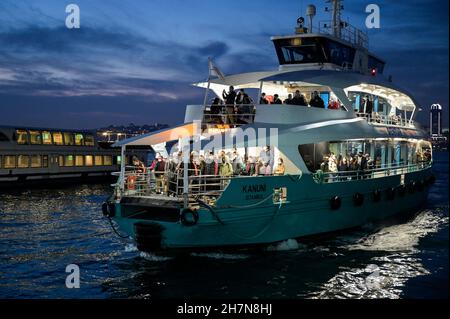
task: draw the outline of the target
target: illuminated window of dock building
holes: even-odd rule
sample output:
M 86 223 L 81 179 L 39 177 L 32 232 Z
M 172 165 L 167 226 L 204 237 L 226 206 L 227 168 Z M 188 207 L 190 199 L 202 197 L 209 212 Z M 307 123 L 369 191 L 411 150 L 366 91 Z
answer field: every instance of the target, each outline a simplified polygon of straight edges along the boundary
M 22 145 L 27 144 L 28 144 L 28 132 L 25 130 L 16 130 L 16 139 L 17 143 Z
M 83 134 L 80 133 L 76 133 L 75 136 L 75 145 L 79 146 L 83 146 L 84 144 L 84 138 Z
M 94 158 L 95 167 L 96 166 L 102 166 L 103 164 L 103 156 L 99 155 L 96 155 Z
M 29 166 L 29 156 L 27 155 L 20 155 L 19 154 L 17 163 L 18 168 L 28 168 Z
M 94 164 L 94 159 L 92 155 L 86 155 L 85 158 L 85 166 L 93 166 Z
M 65 132 L 64 135 L 64 139 L 65 145 L 70 146 L 76 145 L 75 144 L 74 134 L 70 132 Z
M 69 167 L 74 166 L 74 156 L 72 155 L 66 155 L 64 158 L 64 162 L 65 166 Z
M 3 159 L 3 168 L 7 168 L 5 169 L 11 168 L 15 168 L 16 166 L 16 156 L 12 155 L 5 155 Z
M 42 167 L 42 159 L 41 155 L 33 155 L 29 158 L 31 158 L 31 167 L 34 168 L 38 168 Z
M 52 143 L 52 137 L 50 132 L 48 131 L 43 131 L 42 134 L 42 140 L 44 145 L 51 145 Z
M 76 155 L 75 158 L 75 166 L 84 166 L 84 156 L 80 155 Z
M 86 135 L 85 138 L 84 144 L 87 146 L 94 146 L 95 144 L 95 140 L 93 135 Z
M 63 138 L 63 134 L 60 132 L 54 132 L 53 135 L 53 141 L 55 145 L 64 145 Z
M 42 136 L 40 131 L 29 131 L 30 139 L 30 143 L 33 145 L 41 145 L 42 143 Z
M 103 156 L 103 163 L 105 166 L 109 166 L 113 165 L 112 160 L 112 156 Z

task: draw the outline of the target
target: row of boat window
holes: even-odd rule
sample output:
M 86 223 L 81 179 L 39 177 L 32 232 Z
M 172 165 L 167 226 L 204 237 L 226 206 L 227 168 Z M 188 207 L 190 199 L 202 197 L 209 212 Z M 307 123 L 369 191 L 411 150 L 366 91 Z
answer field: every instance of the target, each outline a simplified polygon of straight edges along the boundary
M 381 139 L 359 140 L 334 141 L 300 145 L 299 151 L 309 171 L 314 172 L 323 168 L 324 163 L 329 164 L 333 158 L 333 167 L 339 167 L 343 160 L 346 165 L 350 166 L 352 160 L 360 160 L 363 156 L 372 168 L 388 168 L 393 166 L 412 165 L 431 160 L 431 144 L 425 140 L 407 139 L 399 139 Z
M 95 142 L 94 135 L 90 134 L 69 132 L 54 132 L 50 131 L 28 130 L 15 130 L 15 139 L 18 144 L 23 145 L 53 145 L 80 146 L 94 146 Z
M 54 157 L 55 163 L 60 167 L 81 167 L 104 166 L 120 165 L 121 160 L 121 156 L 103 155 L 60 155 Z M 0 157 L 0 168 L 4 169 L 25 168 L 47 168 L 49 165 L 49 155 L 5 155 Z

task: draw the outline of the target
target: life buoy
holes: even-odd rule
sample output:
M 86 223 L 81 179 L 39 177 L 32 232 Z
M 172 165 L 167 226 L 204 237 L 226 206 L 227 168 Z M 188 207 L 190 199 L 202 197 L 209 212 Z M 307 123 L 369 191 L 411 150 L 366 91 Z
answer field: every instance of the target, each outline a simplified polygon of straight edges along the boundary
M 405 196 L 406 192 L 406 187 L 405 185 L 401 185 L 397 187 L 399 195 L 402 197 Z
M 197 211 L 189 208 L 185 208 L 187 209 L 183 209 L 180 214 L 180 220 L 183 225 L 188 226 L 192 226 L 196 225 L 199 219 L 199 215 Z
M 387 192 L 387 196 L 388 200 L 393 200 L 395 197 L 395 188 L 393 187 L 389 188 L 385 191 Z
M 415 191 L 416 185 L 417 184 L 413 181 L 409 183 L 408 187 L 409 193 L 413 194 Z
M 364 195 L 360 193 L 357 193 L 353 195 L 353 201 L 356 207 L 357 206 L 362 206 L 362 205 L 364 201 Z
M 376 189 L 377 190 L 374 190 L 372 194 L 372 198 L 374 202 L 379 202 L 381 199 L 381 194 L 380 190 Z
M 330 199 L 330 206 L 332 210 L 338 210 L 341 206 L 341 198 L 339 196 L 335 196 Z
M 133 175 L 129 175 L 127 178 L 127 189 L 130 190 L 135 190 L 136 188 L 136 184 L 137 176 Z

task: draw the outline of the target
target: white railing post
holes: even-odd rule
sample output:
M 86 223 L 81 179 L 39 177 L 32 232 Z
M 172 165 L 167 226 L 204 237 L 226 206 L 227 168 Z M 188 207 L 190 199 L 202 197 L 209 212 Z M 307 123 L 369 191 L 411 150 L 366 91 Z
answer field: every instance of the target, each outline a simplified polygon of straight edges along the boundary
M 124 192 L 125 188 L 125 169 L 126 161 L 125 159 L 126 145 L 123 145 L 121 148 L 121 162 L 120 181 L 120 188 L 122 193 Z

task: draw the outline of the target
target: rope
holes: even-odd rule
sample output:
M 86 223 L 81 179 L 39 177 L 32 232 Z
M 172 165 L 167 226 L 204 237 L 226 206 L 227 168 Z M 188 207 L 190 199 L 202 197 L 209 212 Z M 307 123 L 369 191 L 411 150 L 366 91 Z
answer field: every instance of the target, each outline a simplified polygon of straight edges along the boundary
M 123 239 L 128 239 L 129 237 L 130 236 L 125 236 L 120 234 L 116 229 L 113 224 L 112 219 L 109 217 L 107 217 L 109 221 L 110 225 L 114 232 L 117 236 Z

